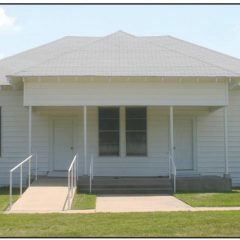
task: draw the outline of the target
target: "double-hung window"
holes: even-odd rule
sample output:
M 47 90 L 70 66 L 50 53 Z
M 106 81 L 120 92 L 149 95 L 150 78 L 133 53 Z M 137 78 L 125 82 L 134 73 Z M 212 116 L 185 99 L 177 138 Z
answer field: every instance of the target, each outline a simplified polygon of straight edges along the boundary
M 119 124 L 120 126 L 119 119 L 119 107 L 100 107 L 99 110 L 99 156 L 119 156 L 120 147 L 119 146 Z
M 146 156 L 147 154 L 147 120 L 146 107 L 126 107 L 126 155 L 129 156 Z

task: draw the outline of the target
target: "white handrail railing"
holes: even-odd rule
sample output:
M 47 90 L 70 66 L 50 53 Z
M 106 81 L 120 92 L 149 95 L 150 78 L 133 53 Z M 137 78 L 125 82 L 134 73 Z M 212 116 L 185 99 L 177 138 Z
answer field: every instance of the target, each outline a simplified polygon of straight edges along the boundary
M 176 192 L 176 174 L 177 176 L 176 166 L 174 158 L 171 154 L 170 152 L 169 155 L 169 160 L 171 168 L 170 170 L 171 174 L 173 177 L 173 190 L 175 194 Z
M 89 192 L 92 193 L 92 183 L 94 174 L 93 173 L 93 163 L 94 159 L 92 154 L 91 158 L 89 172 Z
M 11 209 L 12 205 L 12 185 L 13 181 L 12 180 L 13 172 L 20 167 L 20 197 L 22 194 L 22 171 L 22 167 L 24 163 L 28 162 L 28 188 L 31 184 L 31 162 L 34 155 L 33 153 L 32 155 L 31 155 L 18 164 L 13 168 L 10 171 L 10 177 L 9 194 L 9 209 Z M 37 152 L 35 155 L 35 180 L 37 180 L 37 176 L 38 172 L 37 167 Z
M 76 190 L 77 184 L 77 166 L 78 154 L 76 154 L 73 159 L 68 170 L 68 193 L 67 197 L 68 205 L 68 209 L 72 208 L 71 207 L 71 201 L 73 198 Z

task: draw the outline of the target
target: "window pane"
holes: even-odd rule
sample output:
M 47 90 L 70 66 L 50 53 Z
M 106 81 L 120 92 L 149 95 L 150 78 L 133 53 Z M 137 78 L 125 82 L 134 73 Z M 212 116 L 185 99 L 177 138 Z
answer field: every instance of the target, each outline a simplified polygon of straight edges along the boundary
M 100 107 L 99 110 L 99 119 L 113 118 L 117 119 L 115 118 L 119 119 L 119 108 L 117 107 Z
M 146 107 L 130 107 L 126 108 L 126 114 L 128 118 L 146 118 Z
M 126 128 L 127 132 L 129 130 L 146 130 L 146 119 L 127 119 L 126 122 Z
M 147 140 L 147 136 L 146 132 L 147 130 L 146 109 L 145 107 L 128 107 L 130 108 L 126 108 L 126 154 L 129 156 L 145 156 L 147 153 L 147 143 L 146 145 Z
M 119 130 L 119 119 L 100 119 L 99 122 L 99 129 L 102 130 Z
M 101 144 L 99 147 L 99 155 L 102 156 L 119 156 L 119 147 L 118 145 L 108 144 Z
M 119 142 L 119 132 L 99 132 L 99 139 L 100 143 L 107 144 L 118 144 Z
M 119 108 L 115 107 L 103 107 L 99 108 L 99 155 L 102 156 L 115 156 L 119 155 Z
M 127 155 L 132 156 L 146 155 L 147 150 L 146 147 L 146 133 L 144 132 L 127 132 L 126 136 L 127 148 Z

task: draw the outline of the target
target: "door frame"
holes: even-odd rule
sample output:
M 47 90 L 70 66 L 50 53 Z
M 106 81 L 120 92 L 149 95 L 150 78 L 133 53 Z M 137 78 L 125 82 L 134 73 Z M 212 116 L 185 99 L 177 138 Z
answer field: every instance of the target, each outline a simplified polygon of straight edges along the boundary
M 178 173 L 196 173 L 198 171 L 198 167 L 197 150 L 197 117 L 192 115 L 176 115 L 174 119 L 176 122 L 178 118 L 179 119 L 188 119 L 192 120 L 192 137 L 193 141 L 192 145 L 193 159 L 193 169 L 185 170 L 177 170 Z
M 58 170 L 54 170 L 54 153 L 53 149 L 54 145 L 53 146 L 54 136 L 54 120 L 65 120 L 63 119 L 72 120 L 73 122 L 73 146 L 74 148 L 73 155 L 78 152 L 78 140 L 77 121 L 77 116 L 73 115 L 68 116 L 64 116 L 60 115 L 62 116 L 50 116 L 49 119 L 49 153 L 48 170 L 49 172 L 56 171 Z M 67 169 L 66 170 L 67 172 Z

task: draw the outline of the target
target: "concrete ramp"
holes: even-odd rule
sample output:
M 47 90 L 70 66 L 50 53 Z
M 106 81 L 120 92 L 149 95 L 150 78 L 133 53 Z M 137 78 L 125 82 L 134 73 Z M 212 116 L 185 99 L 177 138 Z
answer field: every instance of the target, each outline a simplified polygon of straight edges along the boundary
M 67 182 L 67 178 L 58 178 L 46 177 L 42 177 L 32 183 L 32 184 L 23 194 L 12 206 L 10 212 L 49 212 L 58 212 L 64 210 L 66 202 L 68 191 Z

